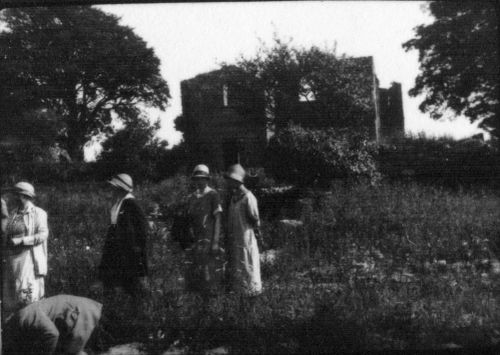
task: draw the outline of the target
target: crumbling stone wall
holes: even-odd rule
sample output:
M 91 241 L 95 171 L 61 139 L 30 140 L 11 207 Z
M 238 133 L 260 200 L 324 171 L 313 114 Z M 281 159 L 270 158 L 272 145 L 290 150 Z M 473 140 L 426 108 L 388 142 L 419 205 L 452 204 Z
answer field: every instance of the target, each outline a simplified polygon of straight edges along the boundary
M 249 79 L 235 68 L 229 68 L 229 70 L 221 70 L 199 75 L 181 83 L 183 114 L 188 127 L 183 136 L 189 149 L 192 164 L 203 162 L 207 164 L 214 170 L 223 171 L 229 164 L 240 163 L 247 167 L 255 167 L 261 165 L 267 141 L 266 137 L 265 106 L 263 93 L 253 89 L 248 83 Z
M 404 136 L 404 117 L 401 84 L 393 82 L 390 87 L 386 89 L 380 88 L 379 93 L 380 121 L 381 122 L 380 133 L 382 142 L 386 142 L 392 139 L 401 138 Z
M 206 163 L 214 170 L 222 171 L 230 164 L 238 162 L 247 167 L 262 166 L 267 140 L 264 93 L 256 89 L 259 85 L 252 85 L 252 79 L 235 66 L 198 75 L 181 83 L 183 117 L 185 124 L 184 138 L 191 158 L 190 164 Z M 401 87 L 400 83 L 393 83 L 389 89 L 380 88 L 375 73 L 372 57 L 348 58 L 344 66 L 351 80 L 345 89 L 353 98 L 354 107 L 341 107 L 332 115 L 331 106 L 329 115 L 324 114 L 325 110 L 320 101 L 300 101 L 297 93 L 295 102 L 290 102 L 286 114 L 287 120 L 304 127 L 322 129 L 334 127 L 342 128 L 349 127 L 359 132 L 365 131 L 371 139 L 384 142 L 394 138 L 404 136 L 404 119 Z

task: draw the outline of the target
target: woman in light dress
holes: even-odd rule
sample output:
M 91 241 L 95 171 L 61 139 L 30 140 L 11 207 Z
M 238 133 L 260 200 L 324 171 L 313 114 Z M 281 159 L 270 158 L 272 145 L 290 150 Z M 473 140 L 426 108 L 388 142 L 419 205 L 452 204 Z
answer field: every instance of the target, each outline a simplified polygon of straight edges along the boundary
M 10 313 L 26 305 L 39 300 L 45 296 L 44 279 L 47 273 L 47 240 L 49 233 L 46 212 L 33 204 L 35 193 L 34 187 L 26 182 L 19 182 L 13 187 L 15 207 L 8 219 L 5 234 L 5 240 L 6 249 L 4 253 L 5 261 L 3 273 L 3 307 L 6 313 Z
M 6 226 L 8 221 L 8 210 L 6 201 L 2 198 L 1 199 L 1 236 L 2 234 L 2 237 L 6 230 Z
M 222 209 L 218 192 L 207 185 L 210 179 L 209 169 L 206 165 L 200 164 L 195 167 L 192 176 L 192 180 L 195 186 L 195 191 L 189 195 L 187 203 L 187 212 L 189 223 L 189 232 L 192 237 L 193 243 L 190 247 L 186 249 L 186 291 L 199 293 L 207 304 L 210 296 L 213 296 L 219 288 L 223 277 L 223 254 L 219 247 L 219 241 L 221 229 L 221 219 Z
M 230 167 L 225 177 L 231 196 L 228 209 L 227 224 L 227 238 L 230 245 L 229 255 L 230 261 L 230 281 L 232 290 L 237 292 L 244 296 L 258 296 L 262 291 L 262 287 L 259 252 L 256 235 L 260 226 L 260 221 L 257 200 L 253 194 L 243 185 L 245 172 L 241 165 L 237 164 Z

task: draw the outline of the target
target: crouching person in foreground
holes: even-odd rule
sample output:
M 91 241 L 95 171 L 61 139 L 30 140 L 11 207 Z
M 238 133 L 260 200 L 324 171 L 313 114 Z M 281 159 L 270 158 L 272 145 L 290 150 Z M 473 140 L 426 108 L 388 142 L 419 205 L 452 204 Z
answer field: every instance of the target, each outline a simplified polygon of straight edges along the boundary
M 96 301 L 86 298 L 69 295 L 57 295 L 33 303 L 23 308 L 13 315 L 7 323 L 4 332 L 4 355 L 31 354 L 75 354 L 82 355 L 86 354 L 83 350 L 87 342 L 97 325 L 101 317 L 102 305 Z

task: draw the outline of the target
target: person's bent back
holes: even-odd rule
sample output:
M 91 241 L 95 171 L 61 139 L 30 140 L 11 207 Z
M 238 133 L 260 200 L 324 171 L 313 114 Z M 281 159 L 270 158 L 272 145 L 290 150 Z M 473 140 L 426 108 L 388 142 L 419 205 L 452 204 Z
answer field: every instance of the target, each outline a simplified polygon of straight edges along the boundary
M 54 354 L 60 352 L 64 354 L 78 354 L 83 352 L 84 347 L 101 318 L 102 304 L 87 298 L 68 295 L 58 295 L 32 303 L 20 310 L 7 322 L 4 333 L 4 355 L 29 354 Z

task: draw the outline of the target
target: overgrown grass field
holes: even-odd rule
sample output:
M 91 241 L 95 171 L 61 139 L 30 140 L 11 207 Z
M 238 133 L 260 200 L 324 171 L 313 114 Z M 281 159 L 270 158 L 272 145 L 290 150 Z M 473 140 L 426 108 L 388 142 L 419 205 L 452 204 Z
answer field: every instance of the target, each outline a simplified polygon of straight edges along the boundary
M 330 191 L 311 192 L 302 204 L 303 226 L 294 227 L 283 225 L 277 218 L 264 220 L 262 230 L 267 245 L 279 250 L 276 259 L 262 265 L 265 293 L 256 301 L 255 312 L 242 311 L 242 301 L 237 296 L 221 292 L 204 311 L 200 297 L 183 292 L 183 251 L 169 238 L 168 223 L 157 221 L 151 230 L 148 248 L 151 273 L 147 295 L 143 299 L 144 314 L 132 318 L 127 312 L 129 299 L 121 294 L 105 305 L 107 316 L 97 340 L 97 349 L 120 343 L 138 341 L 144 344 L 149 354 L 160 354 L 175 341 L 193 353 L 223 345 L 228 346 L 232 354 L 249 353 L 265 354 L 288 353 L 294 354 L 389 349 L 418 349 L 439 348 L 450 342 L 461 346 L 484 346 L 500 342 L 500 264 L 495 258 L 500 239 L 500 200 L 497 192 L 488 190 L 464 191 L 410 184 L 381 184 L 377 186 L 341 183 L 333 185 Z M 105 186 L 76 184 L 56 187 L 39 187 L 38 205 L 48 211 L 50 224 L 48 294 L 69 293 L 103 300 L 102 292 L 92 287 L 109 218 L 110 196 Z M 188 189 L 186 178 L 176 177 L 155 185 L 139 187 L 135 194 L 147 212 L 155 203 L 166 205 L 176 203 L 184 197 Z

